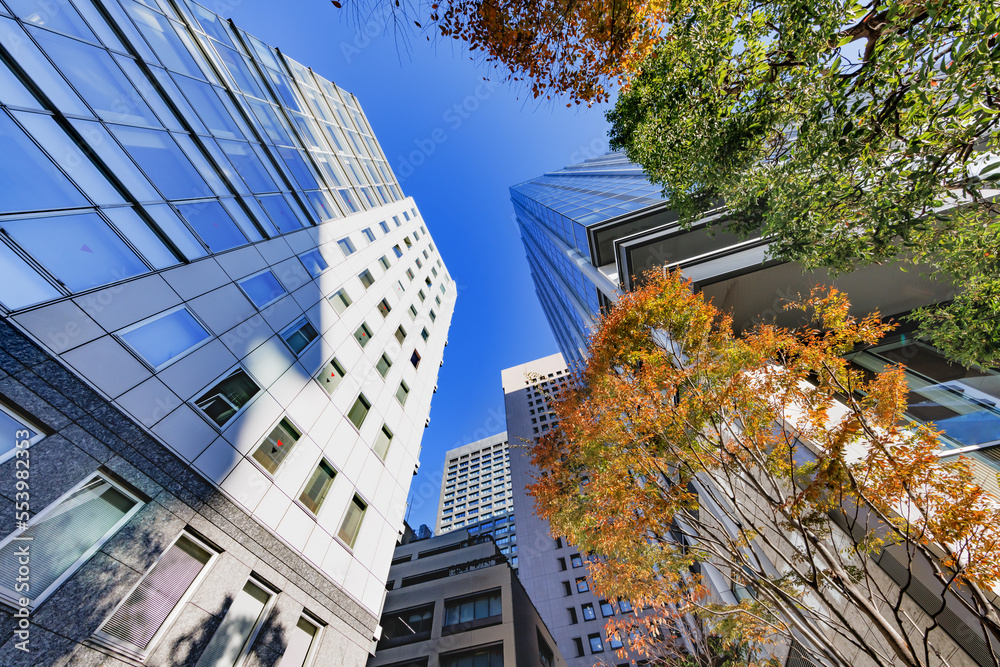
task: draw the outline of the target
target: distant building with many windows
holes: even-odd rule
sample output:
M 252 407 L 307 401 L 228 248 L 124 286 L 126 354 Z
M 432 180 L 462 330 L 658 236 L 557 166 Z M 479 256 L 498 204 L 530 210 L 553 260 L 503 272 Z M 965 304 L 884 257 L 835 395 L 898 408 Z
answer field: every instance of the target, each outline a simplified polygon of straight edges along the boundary
M 364 665 L 376 633 L 393 548 L 402 530 L 404 510 L 455 303 L 456 289 L 413 201 L 403 195 L 355 96 L 192 1 L 66 0 L 55 3 L 17 2 L 0 8 L 0 320 L 0 499 L 8 521 L 0 536 L 0 618 L 10 628 L 27 615 L 30 628 L 0 637 L 0 664 L 283 665 Z M 16 579 L 25 544 L 31 548 L 29 588 Z

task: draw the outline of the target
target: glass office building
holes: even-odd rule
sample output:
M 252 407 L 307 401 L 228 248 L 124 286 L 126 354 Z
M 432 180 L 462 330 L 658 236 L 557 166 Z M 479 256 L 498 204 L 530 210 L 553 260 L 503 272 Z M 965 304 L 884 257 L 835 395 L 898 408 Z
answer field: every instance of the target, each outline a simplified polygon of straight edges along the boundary
M 0 424 L 7 434 L 0 446 L 0 499 L 13 518 L 17 499 L 25 515 L 0 531 L 0 618 L 25 609 L 32 631 L 0 645 L 0 665 L 115 664 L 280 665 L 363 664 L 376 636 L 390 560 L 399 534 L 456 298 L 454 283 L 413 200 L 403 195 L 356 97 L 202 6 L 186 0 L 1 0 L 0 7 Z M 12 577 L 27 536 L 33 546 L 30 592 Z M 16 498 L 14 479 L 30 464 L 30 502 Z
M 600 272 L 600 258 L 593 230 L 609 221 L 662 207 L 660 188 L 648 182 L 641 167 L 629 162 L 623 153 L 611 153 L 510 187 L 511 197 L 538 297 L 563 354 L 570 364 L 582 361 L 588 334 L 601 311 L 618 293 L 617 278 Z

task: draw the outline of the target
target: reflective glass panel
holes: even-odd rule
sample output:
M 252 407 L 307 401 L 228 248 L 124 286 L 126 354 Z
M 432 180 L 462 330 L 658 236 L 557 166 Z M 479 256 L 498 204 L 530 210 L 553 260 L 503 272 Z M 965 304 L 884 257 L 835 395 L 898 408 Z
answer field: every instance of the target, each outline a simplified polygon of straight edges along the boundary
M 260 202 L 277 227 L 284 233 L 297 229 L 302 228 L 302 224 L 284 199 L 281 195 L 268 196 L 260 197 Z
M 17 23 L 10 19 L 0 17 L 0 42 L 10 53 L 17 53 L 17 63 L 26 73 L 28 78 L 62 111 L 89 117 L 90 113 L 80 99 L 55 70 L 52 65 L 36 47 Z
M 157 269 L 161 269 L 178 264 L 180 260 L 166 247 L 160 239 L 140 217 L 131 208 L 125 207 L 105 209 L 104 212 L 123 235 L 138 249 L 145 259 Z
M 203 328 L 186 308 L 180 308 L 120 334 L 121 338 L 136 352 L 154 368 L 160 367 L 191 349 L 210 337 L 209 333 Z
M 168 133 L 164 132 L 119 126 L 111 126 L 111 130 L 128 152 L 168 200 L 210 196 L 214 194 Z
M 61 296 L 59 291 L 47 281 L 10 248 L 4 244 L 0 242 L 0 263 L 3 267 L 3 278 L 0 282 L 0 301 L 8 308 L 13 310 Z
M 175 30 L 170 21 L 161 15 L 134 2 L 124 2 L 125 7 L 163 65 L 169 69 L 178 71 L 203 80 L 204 75 L 192 55 L 195 49 L 188 39 L 183 39 Z
M 211 132 L 218 137 L 233 139 L 240 139 L 244 138 L 239 127 L 221 100 L 217 90 L 211 85 L 182 76 L 174 75 L 173 80 Z
M 83 97 L 99 117 L 106 121 L 147 126 L 158 126 L 159 121 L 131 83 L 106 51 L 67 38 L 42 31 L 35 31 L 35 37 L 74 87 Z
M 178 205 L 178 209 L 191 226 L 214 254 L 247 243 L 247 239 L 243 235 L 218 201 L 213 200 L 189 204 Z
M 151 215 L 159 228 L 178 248 L 185 257 L 190 260 L 205 256 L 207 252 L 171 208 L 165 204 L 146 206 L 145 210 Z
M 299 186 L 303 189 L 314 189 L 320 187 L 312 172 L 307 165 L 300 152 L 294 149 L 279 147 L 278 150 Z
M 226 154 L 243 180 L 252 192 L 259 193 L 274 192 L 278 189 L 249 144 L 241 142 L 219 140 L 219 145 Z
M 75 292 L 95 287 L 143 273 L 149 270 L 97 214 L 90 214 L 8 221 L 3 223 L 3 228 L 23 248 L 63 282 L 70 290 Z
M 143 175 L 106 130 L 103 125 L 97 122 L 71 119 L 71 123 L 100 158 L 120 180 L 135 199 L 141 202 L 161 199 L 160 195 L 155 191 L 147 178 Z
M 0 182 L 0 210 L 7 212 L 41 210 L 88 205 L 87 200 L 6 114 L 0 113 Z
M 299 256 L 300 260 L 309 273 L 314 277 L 326 270 L 329 266 L 321 254 L 318 249 L 310 251 Z
M 94 34 L 87 26 L 73 6 L 64 0 L 60 2 L 42 2 L 38 0 L 7 0 L 7 4 L 14 13 L 27 23 L 46 28 L 91 41 L 96 41 Z
M 240 286 L 257 308 L 262 308 L 287 292 L 279 283 L 271 271 L 266 271 L 239 282 Z

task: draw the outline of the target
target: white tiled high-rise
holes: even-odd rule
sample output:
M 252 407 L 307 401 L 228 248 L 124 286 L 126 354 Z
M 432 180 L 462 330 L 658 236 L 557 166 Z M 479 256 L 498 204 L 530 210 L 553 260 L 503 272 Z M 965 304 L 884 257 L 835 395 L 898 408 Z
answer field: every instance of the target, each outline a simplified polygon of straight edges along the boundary
M 0 618 L 22 607 L 31 615 L 32 654 L 18 651 L 15 637 L 0 646 L 0 665 L 91 664 L 107 660 L 142 661 L 147 665 L 256 663 L 364 665 L 377 629 L 390 561 L 399 534 L 455 303 L 456 288 L 413 200 L 403 195 L 356 97 L 192 1 L 70 0 L 0 6 L 0 228 L 0 424 L 10 435 L 0 445 L 0 504 L 14 517 L 16 463 L 30 458 L 32 492 L 24 523 L 35 544 L 32 587 L 25 606 L 10 572 L 17 545 L 13 519 L 0 533 Z M 166 597 L 151 608 L 144 591 L 172 582 Z

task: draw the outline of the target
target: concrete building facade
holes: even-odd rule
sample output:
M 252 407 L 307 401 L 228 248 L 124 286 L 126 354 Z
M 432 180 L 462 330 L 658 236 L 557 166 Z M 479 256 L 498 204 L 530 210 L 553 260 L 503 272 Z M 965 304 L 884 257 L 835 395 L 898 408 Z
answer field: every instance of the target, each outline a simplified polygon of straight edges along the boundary
M 198 4 L 186 1 L 83 0 L 0 6 L 0 139 L 5 157 L 0 205 L 0 422 L 7 434 L 0 449 L 0 499 L 7 526 L 0 538 L 0 665 L 364 665 L 377 627 L 393 547 L 398 538 L 455 302 L 456 289 L 412 199 L 404 197 L 355 97 Z M 32 545 L 30 589 L 16 578 L 25 543 Z
M 389 577 L 389 591 L 381 621 L 382 635 L 375 655 L 368 663 L 369 667 L 562 667 L 566 665 L 555 642 L 508 562 L 488 535 L 472 536 L 463 528 L 443 535 L 398 546 L 395 552 Z
M 508 559 L 516 574 L 518 566 L 516 522 L 514 516 L 510 464 L 510 448 L 505 432 L 448 451 L 445 456 L 442 486 L 435 532 L 439 535 L 453 530 L 464 529 L 474 536 L 489 535 Z

